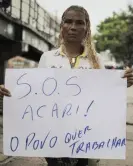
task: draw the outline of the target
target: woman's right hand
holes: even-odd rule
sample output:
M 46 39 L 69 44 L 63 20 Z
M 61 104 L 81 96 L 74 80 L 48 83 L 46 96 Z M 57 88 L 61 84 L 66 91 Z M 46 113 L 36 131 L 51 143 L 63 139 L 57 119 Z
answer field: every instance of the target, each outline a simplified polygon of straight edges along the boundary
M 0 85 L 0 97 L 2 97 L 6 96 L 11 97 L 11 95 L 10 91 L 5 88 L 4 85 Z

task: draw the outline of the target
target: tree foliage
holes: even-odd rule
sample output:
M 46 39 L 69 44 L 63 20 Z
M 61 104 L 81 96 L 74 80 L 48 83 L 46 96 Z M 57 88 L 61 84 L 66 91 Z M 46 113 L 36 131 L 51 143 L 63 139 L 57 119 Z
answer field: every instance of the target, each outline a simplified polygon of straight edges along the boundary
M 107 50 L 110 50 L 113 55 L 117 61 L 120 61 L 131 63 L 133 64 L 133 6 L 129 5 L 127 11 L 121 11 L 120 13 L 116 13 L 114 12 L 112 16 L 107 18 L 103 21 L 97 26 L 97 31 L 98 31 L 94 37 L 94 40 L 96 40 L 96 47 L 99 52 Z

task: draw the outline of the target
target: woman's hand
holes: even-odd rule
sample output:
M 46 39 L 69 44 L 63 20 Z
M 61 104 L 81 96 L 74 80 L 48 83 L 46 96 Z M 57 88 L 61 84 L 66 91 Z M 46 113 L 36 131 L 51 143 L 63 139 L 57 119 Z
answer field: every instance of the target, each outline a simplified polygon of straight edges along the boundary
M 133 69 L 130 68 L 126 69 L 126 70 L 123 78 L 127 78 L 127 87 L 131 87 L 133 84 Z
M 0 97 L 6 96 L 11 97 L 11 95 L 9 91 L 10 90 L 8 90 L 3 86 L 5 85 L 0 85 Z

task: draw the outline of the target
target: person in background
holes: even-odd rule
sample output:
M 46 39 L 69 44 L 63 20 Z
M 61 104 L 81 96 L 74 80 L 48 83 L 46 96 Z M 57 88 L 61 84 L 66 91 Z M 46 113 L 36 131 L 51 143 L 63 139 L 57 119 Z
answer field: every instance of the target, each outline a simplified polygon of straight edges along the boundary
M 57 68 L 76 69 L 74 68 L 81 69 L 101 69 L 105 68 L 100 57 L 95 50 L 94 46 L 91 39 L 91 34 L 89 14 L 88 13 L 83 7 L 79 6 L 71 6 L 67 9 L 66 9 L 62 16 L 62 19 L 60 27 L 60 32 L 59 41 L 60 45 L 59 48 L 51 51 L 45 52 L 41 57 L 38 68 Z M 48 165 L 49 166 L 95 166 L 98 164 L 99 160 L 83 159 L 61 158 L 46 158 Z M 124 74 L 123 78 L 127 78 L 127 86 L 129 87 L 133 85 L 133 70 L 131 69 L 127 69 Z M 11 96 L 11 93 L 3 86 L 5 85 L 1 85 L 0 88 L 0 95 L 3 96 Z

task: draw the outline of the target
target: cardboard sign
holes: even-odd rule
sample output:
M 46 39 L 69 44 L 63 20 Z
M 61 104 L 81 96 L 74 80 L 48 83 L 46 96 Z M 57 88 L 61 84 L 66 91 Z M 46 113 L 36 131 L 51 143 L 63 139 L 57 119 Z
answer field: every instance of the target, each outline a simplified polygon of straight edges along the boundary
M 59 157 L 82 158 L 120 159 L 125 159 L 126 139 L 126 87 L 127 85 L 126 80 L 121 78 L 121 72 L 113 70 L 84 70 L 48 69 L 8 69 L 6 72 L 5 87 L 10 90 L 12 97 L 4 97 L 4 154 L 11 156 L 49 157 Z

